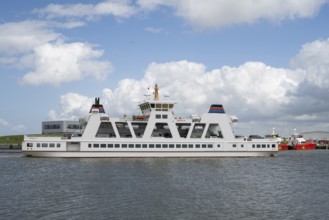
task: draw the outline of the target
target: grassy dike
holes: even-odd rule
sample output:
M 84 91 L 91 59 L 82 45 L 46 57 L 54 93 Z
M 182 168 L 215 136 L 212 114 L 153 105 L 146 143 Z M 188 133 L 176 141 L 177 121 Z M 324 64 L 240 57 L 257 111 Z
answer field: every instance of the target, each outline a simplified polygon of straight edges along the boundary
M 21 149 L 21 145 L 24 137 L 24 135 L 13 135 L 11 136 L 0 136 L 0 149 Z

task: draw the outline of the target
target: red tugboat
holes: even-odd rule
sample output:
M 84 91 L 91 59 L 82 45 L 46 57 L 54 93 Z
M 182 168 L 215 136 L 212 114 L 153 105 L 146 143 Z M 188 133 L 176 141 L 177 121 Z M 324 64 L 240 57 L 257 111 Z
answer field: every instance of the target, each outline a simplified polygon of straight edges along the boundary
M 289 137 L 288 140 L 288 149 L 291 150 L 314 150 L 316 148 L 316 144 L 312 141 L 306 141 L 303 137 L 302 135 L 296 133 L 296 129 L 293 130 L 295 130 L 294 134 Z

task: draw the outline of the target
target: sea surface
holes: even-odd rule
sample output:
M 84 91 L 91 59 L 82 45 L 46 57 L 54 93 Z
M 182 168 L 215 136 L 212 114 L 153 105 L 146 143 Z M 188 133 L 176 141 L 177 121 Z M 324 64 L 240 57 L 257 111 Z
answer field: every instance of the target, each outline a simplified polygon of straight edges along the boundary
M 293 151 L 279 152 L 278 157 L 262 158 L 240 158 L 160 159 L 80 159 L 30 158 L 24 157 L 19 153 L 0 153 L 0 219 L 258 219 L 329 219 L 329 151 L 321 150 L 314 151 Z

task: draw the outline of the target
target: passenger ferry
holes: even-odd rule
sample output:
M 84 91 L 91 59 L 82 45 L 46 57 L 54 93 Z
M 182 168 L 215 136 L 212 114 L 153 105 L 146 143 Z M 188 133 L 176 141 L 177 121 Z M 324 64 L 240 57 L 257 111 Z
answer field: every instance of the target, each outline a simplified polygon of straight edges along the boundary
M 94 158 L 113 157 L 197 157 L 243 157 L 276 156 L 278 149 L 278 141 L 273 138 L 264 139 L 236 138 L 235 137 L 230 124 L 237 121 L 237 117 L 227 115 L 221 104 L 214 104 L 210 106 L 209 110 L 200 117 L 197 115 L 192 115 L 188 118 L 176 118 L 173 113 L 174 108 L 176 103 L 172 101 L 159 101 L 158 88 L 156 83 L 154 91 L 154 96 L 153 100 L 146 100 L 139 104 L 141 115 L 119 118 L 110 117 L 105 111 L 100 102 L 99 98 L 95 98 L 95 102 L 92 106 L 88 116 L 80 118 L 82 129 L 80 133 L 67 137 L 24 136 L 24 140 L 22 146 L 22 153 L 27 156 L 40 157 L 96 157 Z

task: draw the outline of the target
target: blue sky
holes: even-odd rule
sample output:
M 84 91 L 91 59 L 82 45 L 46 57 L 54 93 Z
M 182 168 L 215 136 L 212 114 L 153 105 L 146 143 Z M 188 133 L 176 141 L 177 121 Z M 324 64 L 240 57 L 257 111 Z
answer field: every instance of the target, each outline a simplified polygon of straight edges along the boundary
M 87 114 L 94 97 L 100 97 L 109 115 L 117 117 L 126 114 L 138 114 L 137 104 L 151 91 L 146 89 L 157 82 L 160 86 L 160 96 L 168 95 L 178 103 L 175 115 L 188 118 L 191 113 L 203 114 L 212 103 L 223 103 L 227 113 L 239 116 L 239 122 L 233 126 L 236 132 L 245 135 L 253 133 L 262 134 L 270 133 L 273 127 L 282 135 L 288 136 L 296 127 L 298 131 L 322 130 L 329 131 L 329 100 L 328 96 L 329 82 L 329 6 L 326 0 L 279 1 L 275 0 L 244 1 L 214 0 L 199 1 L 193 0 L 159 0 L 119 1 L 114 0 L 92 1 L 24 1 L 12 0 L 1 6 L 0 27 L 0 97 L 1 101 L 0 116 L 0 135 L 40 133 L 42 120 L 53 120 L 76 119 Z

